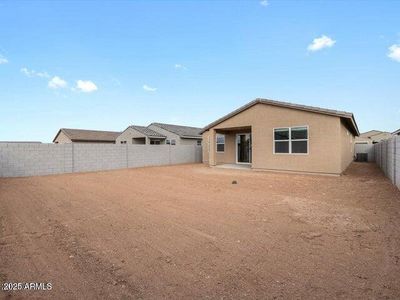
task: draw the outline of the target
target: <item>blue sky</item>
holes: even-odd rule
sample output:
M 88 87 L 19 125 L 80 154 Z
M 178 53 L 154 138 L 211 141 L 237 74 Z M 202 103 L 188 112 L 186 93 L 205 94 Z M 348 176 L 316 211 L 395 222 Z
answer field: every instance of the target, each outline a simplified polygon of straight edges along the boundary
M 400 1 L 175 1 L 0 1 L 0 140 L 35 140 L 50 142 L 60 127 L 123 131 L 129 124 L 146 125 L 154 121 L 190 125 L 202 127 L 219 117 L 257 97 L 261 97 L 354 112 L 361 131 L 376 129 L 391 131 L 400 128 Z

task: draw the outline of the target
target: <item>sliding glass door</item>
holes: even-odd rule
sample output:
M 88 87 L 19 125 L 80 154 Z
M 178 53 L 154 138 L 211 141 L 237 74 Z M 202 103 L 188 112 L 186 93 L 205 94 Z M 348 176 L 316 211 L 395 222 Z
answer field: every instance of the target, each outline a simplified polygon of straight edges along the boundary
M 251 134 L 249 133 L 241 133 L 236 135 L 236 149 L 237 163 L 251 163 Z

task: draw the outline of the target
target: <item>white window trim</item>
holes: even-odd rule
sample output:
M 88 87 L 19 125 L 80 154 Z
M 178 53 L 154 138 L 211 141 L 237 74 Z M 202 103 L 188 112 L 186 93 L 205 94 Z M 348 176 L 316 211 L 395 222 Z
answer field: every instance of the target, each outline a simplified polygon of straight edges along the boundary
M 223 153 L 225 152 L 226 136 L 225 134 L 221 134 L 217 133 L 215 136 L 216 154 L 217 153 Z M 223 135 L 224 137 L 224 143 L 218 143 L 217 136 L 218 135 Z M 218 151 L 218 146 L 219 144 L 223 144 L 224 146 L 224 151 Z
M 301 125 L 301 126 L 281 127 L 277 127 L 273 128 L 272 132 L 273 134 L 273 154 L 276 155 L 298 155 L 302 156 L 311 154 L 310 153 L 309 144 L 310 134 L 309 125 Z M 297 128 L 307 128 L 307 139 L 297 139 L 292 141 L 307 141 L 307 153 L 292 153 L 292 147 L 291 130 Z M 280 141 L 283 142 L 289 141 L 289 152 L 287 153 L 276 153 L 275 150 L 275 141 L 276 143 L 275 136 L 275 130 L 278 129 L 289 129 L 289 139 L 287 140 L 277 140 L 278 143 Z

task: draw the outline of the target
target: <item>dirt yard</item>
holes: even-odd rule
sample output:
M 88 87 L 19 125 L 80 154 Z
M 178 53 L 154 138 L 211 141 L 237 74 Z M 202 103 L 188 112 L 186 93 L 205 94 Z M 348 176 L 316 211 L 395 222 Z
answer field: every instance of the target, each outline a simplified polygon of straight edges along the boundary
M 184 299 L 195 298 L 228 299 L 256 299 L 303 298 L 307 299 L 340 298 L 400 298 L 400 192 L 387 180 L 376 166 L 371 164 L 353 164 L 343 177 L 334 177 L 285 174 L 209 168 L 201 165 L 188 165 L 122 170 L 106 172 L 9 179 L 0 179 L 0 282 L 50 282 L 53 286 L 52 291 L 0 291 L 0 298 L 27 297 L 63 299 L 90 299 L 94 298 L 115 299 Z

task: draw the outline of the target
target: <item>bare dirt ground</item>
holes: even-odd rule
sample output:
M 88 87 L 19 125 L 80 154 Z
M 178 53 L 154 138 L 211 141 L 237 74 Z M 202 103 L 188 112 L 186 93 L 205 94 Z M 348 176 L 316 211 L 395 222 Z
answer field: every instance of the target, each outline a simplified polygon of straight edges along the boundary
M 101 298 L 108 299 L 183 299 L 196 298 L 229 299 L 268 299 L 293 298 L 316 299 L 336 298 L 355 299 L 378 298 L 400 298 L 400 193 L 374 164 L 353 164 L 342 177 L 313 176 L 208 168 L 201 165 L 170 166 L 92 173 L 9 179 L 0 179 L 0 282 L 52 282 L 52 291 L 0 291 L 0 298 L 26 298 L 83 299 Z

